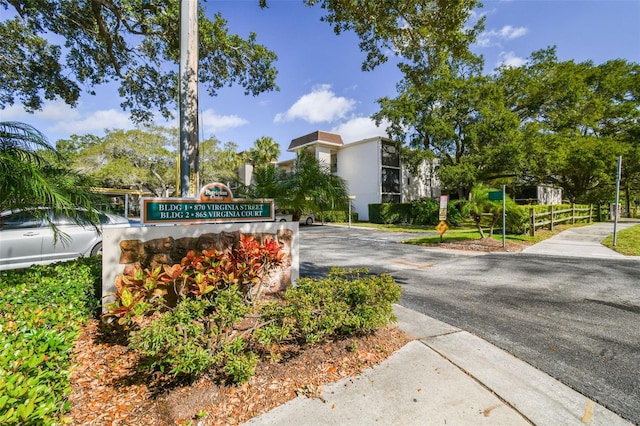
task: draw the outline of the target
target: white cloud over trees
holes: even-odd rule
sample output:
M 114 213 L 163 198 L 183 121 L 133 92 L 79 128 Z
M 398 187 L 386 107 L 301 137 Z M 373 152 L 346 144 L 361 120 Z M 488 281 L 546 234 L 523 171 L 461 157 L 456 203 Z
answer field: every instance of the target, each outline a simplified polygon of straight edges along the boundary
M 313 123 L 332 122 L 339 119 L 345 118 L 356 106 L 356 100 L 338 96 L 331 90 L 331 85 L 323 84 L 313 88 L 311 92 L 300 97 L 286 112 L 277 114 L 274 119 L 275 123 L 292 121 L 298 119 Z

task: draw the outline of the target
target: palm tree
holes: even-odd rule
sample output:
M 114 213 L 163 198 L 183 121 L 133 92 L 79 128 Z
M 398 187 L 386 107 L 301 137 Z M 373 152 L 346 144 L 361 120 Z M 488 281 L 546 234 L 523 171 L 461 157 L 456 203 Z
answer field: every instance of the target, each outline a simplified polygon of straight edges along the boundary
M 289 210 L 293 215 L 293 220 L 298 221 L 302 213 L 321 213 L 328 210 L 346 209 L 348 205 L 348 191 L 345 181 L 341 178 L 331 173 L 329 167 L 317 160 L 310 152 L 300 151 L 295 160 L 292 170 L 287 173 L 273 164 L 267 164 L 256 168 L 254 175 L 254 182 L 250 185 L 241 189 L 240 194 L 250 198 L 273 198 L 279 210 Z
M 316 212 L 321 213 L 328 210 L 346 209 L 348 201 L 348 191 L 346 183 L 343 179 L 331 173 L 329 165 L 319 162 L 309 151 L 299 151 L 296 158 L 291 172 L 287 180 L 286 192 L 289 204 L 288 208 L 294 212 L 294 220 L 298 220 L 302 212 Z
M 97 212 L 91 207 L 99 197 L 90 191 L 91 183 L 87 178 L 74 172 L 63 166 L 64 158 L 48 142 L 45 136 L 32 126 L 18 122 L 0 122 L 0 211 L 39 207 L 47 207 L 59 214 L 65 214 L 78 223 L 89 223 L 98 229 L 99 223 Z M 44 210 L 34 209 L 34 214 L 44 216 Z M 49 224 L 57 231 L 55 225 Z
M 485 234 L 481 223 L 483 217 L 489 218 L 489 236 L 492 236 L 495 227 L 502 216 L 502 201 L 494 201 L 489 199 L 489 192 L 497 191 L 482 184 L 478 184 L 472 188 L 469 196 L 469 200 L 465 201 L 462 205 L 462 214 L 470 216 L 474 221 L 477 228 L 480 234 L 481 238 L 485 238 Z M 517 205 L 511 198 L 506 197 L 505 201 L 507 213 L 514 212 L 514 217 Z
M 263 136 L 255 141 L 253 147 L 249 150 L 248 157 L 248 161 L 254 168 L 272 163 L 272 162 L 277 160 L 280 154 L 280 148 L 273 138 L 267 136 Z

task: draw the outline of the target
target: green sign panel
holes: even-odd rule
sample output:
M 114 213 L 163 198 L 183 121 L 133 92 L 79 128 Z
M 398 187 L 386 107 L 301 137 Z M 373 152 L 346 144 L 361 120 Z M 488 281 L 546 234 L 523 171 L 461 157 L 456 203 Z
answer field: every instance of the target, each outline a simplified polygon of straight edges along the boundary
M 490 191 L 488 194 L 488 196 L 489 200 L 494 201 L 499 201 L 503 200 L 503 195 L 502 191 Z
M 226 222 L 271 221 L 275 219 L 273 200 L 236 200 L 225 202 L 212 202 L 193 199 L 167 198 L 163 199 L 155 198 L 143 198 L 141 208 L 141 222 L 145 224 L 168 223 Z

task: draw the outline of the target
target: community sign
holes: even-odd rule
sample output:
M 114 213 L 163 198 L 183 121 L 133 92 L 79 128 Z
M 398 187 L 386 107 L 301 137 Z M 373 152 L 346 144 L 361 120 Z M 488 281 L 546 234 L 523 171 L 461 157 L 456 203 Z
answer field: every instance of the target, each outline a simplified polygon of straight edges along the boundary
M 265 221 L 275 221 L 274 201 L 270 199 L 249 200 L 243 199 L 233 199 L 232 192 L 226 185 L 219 183 L 212 183 L 203 187 L 200 193 L 200 198 L 155 198 L 145 197 L 141 199 L 141 224 L 195 223 L 250 222 Z

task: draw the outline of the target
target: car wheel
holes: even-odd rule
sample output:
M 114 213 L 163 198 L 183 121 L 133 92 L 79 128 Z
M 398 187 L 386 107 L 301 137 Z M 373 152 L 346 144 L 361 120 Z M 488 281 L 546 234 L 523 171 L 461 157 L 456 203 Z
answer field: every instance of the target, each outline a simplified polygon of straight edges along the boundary
M 102 253 L 102 242 L 100 242 L 92 249 L 91 254 L 91 256 L 101 255 Z
M 286 222 L 286 219 L 284 218 L 282 218 L 278 221 L 282 222 Z
M 311 217 L 307 217 L 305 222 L 307 226 L 308 225 L 312 225 L 313 223 L 313 218 Z

